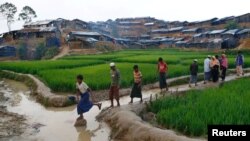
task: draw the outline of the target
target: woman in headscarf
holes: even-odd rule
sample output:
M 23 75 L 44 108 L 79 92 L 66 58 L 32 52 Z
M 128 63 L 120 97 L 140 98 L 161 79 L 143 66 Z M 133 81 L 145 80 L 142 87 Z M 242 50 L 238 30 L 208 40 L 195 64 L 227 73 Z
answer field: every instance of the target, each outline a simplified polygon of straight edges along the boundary
M 217 82 L 219 78 L 219 72 L 220 64 L 218 58 L 217 60 L 215 56 L 213 56 L 210 63 L 211 70 L 211 74 L 212 76 L 213 82 Z

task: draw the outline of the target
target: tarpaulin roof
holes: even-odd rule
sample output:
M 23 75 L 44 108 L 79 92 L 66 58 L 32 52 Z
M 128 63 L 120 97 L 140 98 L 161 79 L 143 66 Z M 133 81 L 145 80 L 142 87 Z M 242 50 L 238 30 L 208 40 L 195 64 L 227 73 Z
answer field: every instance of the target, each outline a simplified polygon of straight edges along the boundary
M 40 21 L 32 22 L 24 24 L 24 26 L 28 26 L 37 25 L 46 25 L 54 21 L 55 20 L 44 20 Z
M 241 30 L 237 29 L 231 29 L 233 30 L 229 30 L 223 33 L 224 35 L 227 34 L 234 35 L 239 31 Z
M 82 36 L 100 36 L 102 35 L 97 32 L 88 32 L 76 31 L 72 31 L 70 34 Z
M 219 30 L 214 30 L 209 33 L 210 34 L 220 34 L 226 31 L 226 29 L 221 29 Z
M 244 29 L 238 32 L 237 34 L 239 34 L 250 33 L 250 28 L 246 29 Z

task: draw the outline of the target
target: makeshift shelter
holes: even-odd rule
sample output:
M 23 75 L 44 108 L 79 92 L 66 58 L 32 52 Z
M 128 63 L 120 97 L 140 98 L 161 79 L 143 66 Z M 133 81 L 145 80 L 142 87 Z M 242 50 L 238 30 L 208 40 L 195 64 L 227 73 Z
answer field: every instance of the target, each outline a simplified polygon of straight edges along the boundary
M 200 33 L 204 30 L 201 28 L 190 28 L 192 29 L 188 29 L 182 30 L 182 33 L 187 34 L 193 34 Z
M 5 46 L 0 46 L 0 57 L 15 57 L 16 55 L 16 48 L 12 46 L 4 45 Z
M 237 33 L 237 37 L 242 38 L 250 38 L 250 28 L 246 29 L 244 29 L 240 31 Z
M 219 19 L 216 20 L 211 23 L 211 25 L 215 26 L 216 25 L 225 24 L 229 21 L 231 21 L 235 20 L 235 17 L 233 16 L 229 16 L 231 17 L 226 17 Z
M 24 28 L 32 28 L 47 27 L 53 27 L 55 25 L 56 21 L 54 20 L 44 20 L 40 21 L 32 22 L 24 24 Z
M 222 38 L 235 38 L 238 31 L 239 33 L 240 29 L 231 29 L 233 30 L 229 30 L 221 34 Z
M 249 13 L 235 17 L 235 20 L 239 23 L 250 22 L 250 13 Z
M 239 44 L 239 39 L 235 38 L 226 38 L 226 40 L 225 38 L 221 44 L 221 48 L 224 49 L 229 49 L 236 48 Z
M 212 38 L 220 38 L 222 33 L 223 33 L 227 30 L 225 29 L 222 29 L 218 30 L 214 30 L 208 33 L 209 37 Z

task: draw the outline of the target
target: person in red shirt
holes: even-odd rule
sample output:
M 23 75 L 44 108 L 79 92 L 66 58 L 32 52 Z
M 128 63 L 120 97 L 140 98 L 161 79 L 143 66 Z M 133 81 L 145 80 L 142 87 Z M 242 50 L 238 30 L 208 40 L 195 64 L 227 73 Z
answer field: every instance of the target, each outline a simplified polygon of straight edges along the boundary
M 168 91 L 168 88 L 166 78 L 167 77 L 166 74 L 168 70 L 168 66 L 167 65 L 163 60 L 161 57 L 160 57 L 158 61 L 158 67 L 159 77 L 159 81 L 161 92 L 162 90 L 162 89 L 166 88 L 166 91 Z

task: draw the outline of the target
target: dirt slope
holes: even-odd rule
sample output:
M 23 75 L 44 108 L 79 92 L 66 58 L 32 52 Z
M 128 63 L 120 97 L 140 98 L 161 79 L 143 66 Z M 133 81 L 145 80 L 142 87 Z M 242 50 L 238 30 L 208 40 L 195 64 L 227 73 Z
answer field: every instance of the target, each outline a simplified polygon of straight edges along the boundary
M 70 50 L 69 47 L 70 46 L 65 45 L 63 46 L 62 46 L 59 54 L 55 56 L 54 56 L 52 60 L 57 60 L 57 59 L 62 57 L 68 54 Z
M 250 49 L 250 38 L 246 39 L 244 39 L 239 42 L 241 43 L 240 46 L 237 48 L 240 49 Z

